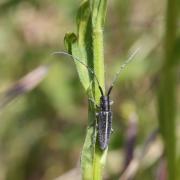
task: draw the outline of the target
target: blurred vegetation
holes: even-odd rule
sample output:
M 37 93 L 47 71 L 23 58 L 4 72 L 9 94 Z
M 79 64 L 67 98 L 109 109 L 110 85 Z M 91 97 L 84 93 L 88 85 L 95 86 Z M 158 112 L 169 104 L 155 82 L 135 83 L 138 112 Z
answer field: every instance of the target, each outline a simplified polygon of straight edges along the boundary
M 75 25 L 77 10 L 81 1 L 68 0 L 31 0 L 27 1 L 17 0 L 1 0 L 0 5 L 0 91 L 1 97 L 12 84 L 37 67 L 46 63 L 54 62 L 48 75 L 37 88 L 17 98 L 5 107 L 0 110 L 1 125 L 0 130 L 0 180 L 47 180 L 54 179 L 79 166 L 79 159 L 85 137 L 87 121 L 87 98 L 78 78 L 73 62 L 65 58 L 57 58 L 50 56 L 52 52 L 64 49 L 63 41 L 65 33 L 76 30 Z M 165 87 L 173 86 L 172 98 L 176 98 L 176 103 L 172 99 L 170 108 L 176 107 L 177 114 L 173 113 L 174 119 L 174 138 L 176 138 L 176 167 L 180 167 L 180 147 L 179 143 L 180 113 L 179 109 L 180 101 L 180 88 L 178 76 L 180 53 L 180 26 L 178 10 L 176 16 L 176 23 L 172 26 L 166 22 L 166 1 L 125 1 L 114 0 L 108 2 L 107 20 L 104 32 L 105 36 L 105 55 L 106 87 L 110 84 L 118 68 L 124 61 L 129 51 L 141 46 L 141 51 L 133 61 L 122 74 L 112 93 L 114 118 L 113 123 L 114 132 L 111 138 L 104 179 L 119 179 L 125 161 L 124 157 L 126 152 L 129 128 L 135 127 L 134 158 L 140 155 L 152 132 L 158 127 L 158 122 L 162 127 L 162 115 L 159 122 L 158 107 L 168 106 L 167 101 L 162 106 L 157 103 L 157 93 L 159 86 L 162 76 L 162 69 L 164 62 L 164 36 L 171 41 L 171 35 L 166 32 L 166 24 L 177 33 L 173 36 L 173 50 L 169 58 L 176 59 L 166 66 L 173 69 L 173 82 L 164 76 Z M 166 175 L 166 162 L 164 156 L 161 136 L 157 136 L 149 146 L 151 146 L 142 161 L 138 170 L 134 175 L 134 179 L 143 180 L 159 179 Z M 168 134 L 168 128 L 165 133 L 164 139 L 173 134 Z M 172 146 L 171 142 L 167 141 L 166 146 Z M 166 128 L 170 125 L 165 123 Z M 166 98 L 166 95 L 161 97 Z

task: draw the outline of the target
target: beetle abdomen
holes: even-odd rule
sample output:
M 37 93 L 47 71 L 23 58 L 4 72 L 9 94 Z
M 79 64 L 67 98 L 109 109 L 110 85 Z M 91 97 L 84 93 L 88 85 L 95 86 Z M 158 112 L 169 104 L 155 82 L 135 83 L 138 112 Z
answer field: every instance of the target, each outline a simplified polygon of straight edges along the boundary
M 112 111 L 101 111 L 100 113 L 99 111 L 98 118 L 98 138 L 100 146 L 100 147 L 102 150 L 106 149 L 109 143 L 110 136 L 112 127 Z

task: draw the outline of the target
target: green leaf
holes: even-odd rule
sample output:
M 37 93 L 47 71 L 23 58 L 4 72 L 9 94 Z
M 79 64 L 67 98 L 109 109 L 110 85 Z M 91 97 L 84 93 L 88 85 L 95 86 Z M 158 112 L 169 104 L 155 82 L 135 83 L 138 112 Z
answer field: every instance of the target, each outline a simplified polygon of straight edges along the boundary
M 73 57 L 78 59 L 84 63 L 85 64 L 87 64 L 87 60 L 86 59 L 83 55 L 83 53 L 81 53 L 78 43 L 76 35 L 73 33 L 68 33 L 70 34 L 66 34 L 65 39 L 64 38 L 65 45 L 69 53 L 73 55 Z M 89 75 L 87 68 L 81 64 L 77 61 L 74 60 L 74 62 L 75 62 L 79 77 L 82 84 L 86 91 L 87 91 L 87 88 L 88 90 L 90 84 Z

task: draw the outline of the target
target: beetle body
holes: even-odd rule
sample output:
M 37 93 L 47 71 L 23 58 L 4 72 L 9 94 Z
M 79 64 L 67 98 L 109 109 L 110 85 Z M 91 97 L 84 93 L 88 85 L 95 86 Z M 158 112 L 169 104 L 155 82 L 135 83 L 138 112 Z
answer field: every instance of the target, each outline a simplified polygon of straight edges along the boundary
M 106 149 L 109 143 L 111 133 L 112 129 L 112 115 L 111 106 L 109 98 L 109 96 L 101 96 L 100 101 L 100 110 L 97 114 L 98 122 L 98 139 L 100 147 L 102 150 Z
M 96 113 L 96 116 L 98 121 L 97 125 L 98 131 L 98 140 L 100 147 L 101 150 L 105 150 L 108 146 L 110 140 L 110 136 L 112 131 L 112 118 L 113 114 L 111 110 L 112 101 L 110 99 L 110 94 L 113 87 L 113 84 L 112 84 L 109 89 L 107 95 L 104 95 L 104 93 L 100 85 L 99 88 L 101 95 L 100 100 L 100 104 L 99 106 L 95 106 L 99 109 L 98 113 Z

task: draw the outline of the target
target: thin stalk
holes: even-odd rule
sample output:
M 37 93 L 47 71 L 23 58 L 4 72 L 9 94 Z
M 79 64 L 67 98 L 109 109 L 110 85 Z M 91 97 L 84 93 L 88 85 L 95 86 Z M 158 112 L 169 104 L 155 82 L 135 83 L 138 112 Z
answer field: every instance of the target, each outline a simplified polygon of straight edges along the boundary
M 176 19 L 178 5 L 177 4 L 177 0 L 168 0 L 167 3 L 166 26 L 165 42 L 164 51 L 164 58 L 163 67 L 161 75 L 159 91 L 158 97 L 159 109 L 159 120 L 160 128 L 164 142 L 165 148 L 165 154 L 167 158 L 168 170 L 168 179 L 176 180 L 176 134 L 175 136 L 176 130 L 175 122 L 176 110 L 175 112 L 176 106 L 176 70 L 174 66 L 173 67 L 174 61 L 174 52 L 176 36 L 176 29 L 177 17 Z
M 99 80 L 100 84 L 104 91 L 104 58 L 103 39 L 103 35 L 102 30 L 97 30 L 97 29 L 93 31 L 93 52 L 94 56 L 93 59 L 94 69 L 97 76 Z M 101 160 L 103 153 L 99 148 L 98 144 L 96 143 L 97 144 L 94 150 L 95 150 L 94 155 L 93 172 L 94 180 L 98 180 L 102 179 L 102 169 L 104 164 L 101 161 Z M 94 96 L 97 104 L 99 103 L 100 93 L 97 83 L 95 86 L 95 91 Z M 97 135 L 97 132 L 96 133 Z
M 107 0 L 94 0 L 92 6 L 92 30 L 93 36 L 92 40 L 93 44 L 93 60 L 94 70 L 96 74 L 100 84 L 100 85 L 105 93 L 105 87 L 104 68 L 104 50 L 103 33 L 104 23 L 106 14 Z M 105 164 L 107 151 L 106 149 L 103 153 L 102 149 L 101 151 L 97 142 L 94 150 L 93 169 L 93 180 L 101 180 L 102 178 L 102 171 Z M 94 95 L 96 103 L 99 104 L 99 100 L 101 95 L 98 86 L 96 82 L 95 87 Z

